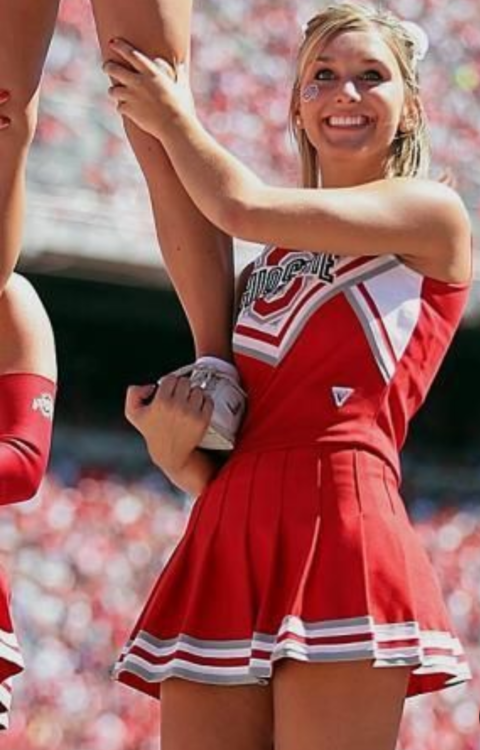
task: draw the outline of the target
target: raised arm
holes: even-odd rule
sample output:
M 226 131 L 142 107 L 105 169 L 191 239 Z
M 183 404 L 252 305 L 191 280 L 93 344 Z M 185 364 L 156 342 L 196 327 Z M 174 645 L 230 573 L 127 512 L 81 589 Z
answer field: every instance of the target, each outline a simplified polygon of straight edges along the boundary
M 246 240 L 276 244 L 287 248 L 344 255 L 397 255 L 417 270 L 445 281 L 462 282 L 470 278 L 471 229 L 467 213 L 458 195 L 449 187 L 434 181 L 415 179 L 388 179 L 343 189 L 301 189 L 272 187 L 265 184 L 237 159 L 222 148 L 204 129 L 199 121 L 182 105 L 181 78 L 174 84 L 161 67 L 123 42 L 117 42 L 115 47 L 135 70 L 130 71 L 111 63 L 109 73 L 119 84 L 112 92 L 123 114 L 139 122 L 161 140 L 184 186 L 200 210 L 214 223 L 228 233 Z

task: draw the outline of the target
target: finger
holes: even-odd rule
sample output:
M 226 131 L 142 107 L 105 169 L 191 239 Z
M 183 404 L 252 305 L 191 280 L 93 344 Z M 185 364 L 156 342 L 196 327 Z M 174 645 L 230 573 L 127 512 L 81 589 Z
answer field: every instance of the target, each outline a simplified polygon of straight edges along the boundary
M 177 70 L 176 66 L 171 64 L 163 58 L 158 57 L 153 60 L 158 72 L 159 69 L 160 72 L 166 74 L 172 80 L 176 82 L 178 79 Z
M 208 396 L 205 396 L 204 399 L 202 407 L 202 414 L 204 414 L 208 420 L 210 419 L 213 413 L 214 407 L 214 403 L 212 399 Z
M 126 66 L 108 59 L 103 66 L 103 70 L 112 80 L 117 82 L 126 86 L 133 86 L 138 83 L 139 77 L 139 73 L 124 67 Z
M 150 391 L 143 396 L 142 400 L 142 404 L 143 406 L 147 406 L 151 404 L 157 392 L 158 388 L 158 384 L 156 383 L 149 386 Z
M 187 63 L 183 62 L 175 65 L 176 81 L 182 83 L 189 83 L 189 71 Z
M 192 408 L 196 411 L 200 412 L 203 408 L 205 400 L 205 394 L 203 390 L 198 387 L 194 387 L 194 388 L 190 390 L 189 399 L 189 403 Z
M 123 117 L 128 119 L 132 119 L 132 115 L 130 111 L 129 110 L 128 103 L 125 101 L 121 101 L 117 103 L 116 108 L 118 113 Z
M 122 85 L 119 84 L 109 87 L 108 92 L 108 97 L 117 102 L 125 101 L 127 94 L 128 89 Z
M 130 64 L 133 69 L 139 72 L 155 72 L 155 66 L 152 60 L 147 56 L 135 48 L 125 40 L 120 38 L 117 38 L 110 41 L 110 46 L 116 53 Z
M 155 398 L 156 400 L 160 399 L 165 400 L 172 398 L 174 396 L 177 385 L 179 378 L 173 374 L 169 374 L 159 379 L 158 384 L 158 389 Z
M 145 385 L 141 386 L 135 385 L 129 387 L 127 390 L 125 402 L 125 415 L 129 418 L 135 415 L 144 405 L 144 401 L 151 395 L 153 386 L 151 385 Z
M 182 377 L 178 379 L 177 386 L 175 394 L 176 399 L 181 402 L 185 403 L 189 401 L 190 395 L 190 381 L 188 377 Z

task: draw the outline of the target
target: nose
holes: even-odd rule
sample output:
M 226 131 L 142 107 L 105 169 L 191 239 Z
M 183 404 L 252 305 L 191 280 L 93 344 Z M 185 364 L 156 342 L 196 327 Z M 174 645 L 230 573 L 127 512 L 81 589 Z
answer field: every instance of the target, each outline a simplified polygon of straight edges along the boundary
M 360 93 L 354 81 L 348 79 L 340 83 L 337 91 L 336 98 L 337 103 L 354 102 L 360 101 L 361 97 Z

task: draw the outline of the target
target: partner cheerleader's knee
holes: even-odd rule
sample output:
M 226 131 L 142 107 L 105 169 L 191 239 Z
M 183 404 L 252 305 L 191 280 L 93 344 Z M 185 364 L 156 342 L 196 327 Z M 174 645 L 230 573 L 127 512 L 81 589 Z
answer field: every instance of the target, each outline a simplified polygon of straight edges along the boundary
M 50 450 L 56 385 L 45 377 L 33 374 L 5 374 L 0 376 L 0 506 L 28 500 L 35 495 L 46 470 Z

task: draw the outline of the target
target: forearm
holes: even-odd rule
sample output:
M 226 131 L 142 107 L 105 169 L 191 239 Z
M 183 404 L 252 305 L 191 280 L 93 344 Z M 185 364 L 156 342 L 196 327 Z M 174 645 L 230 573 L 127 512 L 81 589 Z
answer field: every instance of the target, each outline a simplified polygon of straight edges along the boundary
M 221 146 L 210 136 L 197 119 L 182 112 L 178 112 L 159 128 L 158 136 L 166 150 L 176 172 L 190 197 L 201 212 L 215 225 L 229 235 L 234 235 L 236 213 L 239 206 L 246 207 L 258 191 L 262 191 L 264 184 L 255 174 Z
M 150 452 L 150 456 L 152 460 L 162 471 L 175 486 L 194 497 L 199 496 L 217 473 L 221 465 L 219 460 L 202 450 L 196 449 L 190 456 L 186 464 L 179 468 L 166 466 L 164 463 L 157 461 L 154 453 Z

